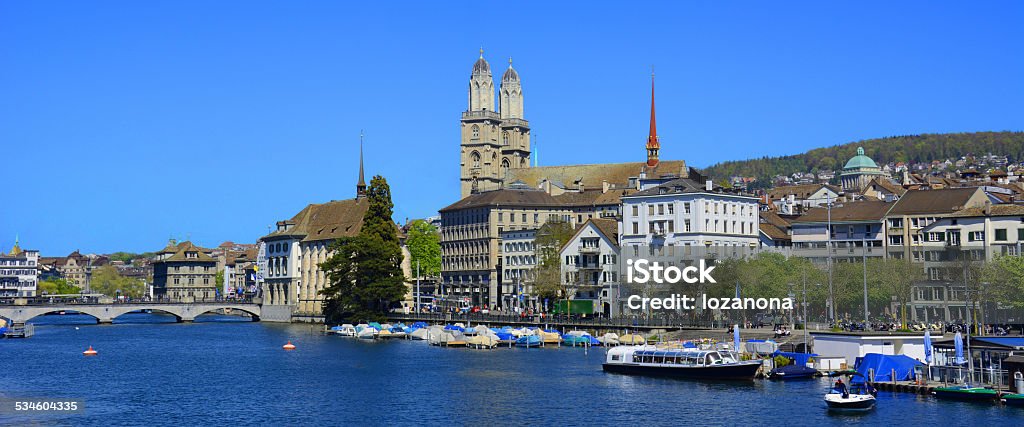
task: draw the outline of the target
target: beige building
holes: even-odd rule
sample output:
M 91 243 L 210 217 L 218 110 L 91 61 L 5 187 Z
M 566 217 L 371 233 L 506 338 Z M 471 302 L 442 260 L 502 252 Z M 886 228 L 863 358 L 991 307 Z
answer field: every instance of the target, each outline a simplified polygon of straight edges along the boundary
M 460 305 L 472 305 L 484 307 L 497 307 L 503 299 L 499 261 L 499 248 L 501 235 L 504 231 L 519 230 L 536 230 L 551 219 L 559 219 L 572 223 L 574 219 L 572 212 L 555 198 L 543 191 L 522 186 L 475 193 L 439 211 L 441 216 L 442 287 L 447 303 L 450 304 L 453 297 Z
M 217 261 L 210 256 L 212 250 L 197 246 L 189 241 L 179 243 L 172 239 L 166 247 L 156 253 L 153 264 L 153 286 L 154 296 L 158 298 L 168 298 L 178 301 L 190 301 L 213 300 L 217 297 L 216 286 Z
M 480 56 L 473 67 L 469 83 L 468 110 L 462 113 L 461 126 L 460 177 L 461 183 L 461 197 L 466 197 L 475 189 L 484 191 L 501 188 L 509 170 L 530 168 L 530 125 L 524 118 L 523 95 L 520 78 L 509 59 L 509 67 L 503 75 L 499 89 L 500 109 L 494 109 L 494 84 L 489 63 L 485 60 L 481 49 Z
M 275 230 L 259 240 L 266 245 L 267 269 L 264 273 L 264 281 L 262 288 L 264 314 L 271 313 L 261 319 L 272 321 L 302 321 L 323 322 L 323 296 L 319 293 L 330 284 L 326 274 L 319 266 L 333 255 L 330 246 L 339 238 L 356 236 L 360 231 L 369 206 L 363 174 L 362 154 L 360 154 L 359 178 L 354 199 L 334 200 L 324 203 L 308 205 L 289 220 L 277 221 Z M 396 224 L 396 231 L 399 235 L 403 256 L 402 269 L 405 276 L 410 277 L 407 248 L 404 243 L 404 237 Z M 411 286 L 407 285 L 406 303 L 411 300 Z

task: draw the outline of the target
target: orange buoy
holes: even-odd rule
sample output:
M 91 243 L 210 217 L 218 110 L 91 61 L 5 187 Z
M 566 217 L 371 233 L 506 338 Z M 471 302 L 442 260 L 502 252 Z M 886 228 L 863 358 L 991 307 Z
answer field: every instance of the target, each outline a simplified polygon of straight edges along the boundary
M 83 354 L 85 356 L 94 356 L 98 355 L 98 352 L 95 350 L 90 346 L 89 346 L 88 350 L 84 351 Z
M 294 345 L 289 341 L 283 347 L 284 350 L 292 350 L 296 349 L 296 346 Z

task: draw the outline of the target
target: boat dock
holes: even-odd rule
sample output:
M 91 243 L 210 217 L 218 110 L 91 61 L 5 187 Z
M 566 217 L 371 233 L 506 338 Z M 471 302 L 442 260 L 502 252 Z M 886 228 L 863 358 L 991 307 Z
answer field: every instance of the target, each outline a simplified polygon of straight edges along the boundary
M 29 324 L 15 325 L 10 326 L 4 333 L 4 338 L 26 338 L 31 337 L 34 333 L 34 325 L 30 323 Z

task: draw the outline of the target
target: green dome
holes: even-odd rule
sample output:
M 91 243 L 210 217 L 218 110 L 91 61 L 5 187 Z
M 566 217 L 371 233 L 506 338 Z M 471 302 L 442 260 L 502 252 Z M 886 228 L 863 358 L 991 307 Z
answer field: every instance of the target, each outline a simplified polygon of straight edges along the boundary
M 844 167 L 845 170 L 855 169 L 862 168 L 878 168 L 877 164 L 870 158 L 865 155 L 862 147 L 857 148 L 857 155 L 849 160 Z

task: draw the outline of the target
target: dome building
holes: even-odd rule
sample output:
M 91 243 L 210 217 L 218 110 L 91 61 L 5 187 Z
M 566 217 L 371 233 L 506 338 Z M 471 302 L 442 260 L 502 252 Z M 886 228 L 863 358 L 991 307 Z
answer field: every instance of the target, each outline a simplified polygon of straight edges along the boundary
M 858 192 L 869 184 L 874 179 L 879 176 L 888 177 L 888 174 L 881 170 L 880 168 L 870 157 L 866 156 L 863 147 L 858 147 L 856 156 L 852 157 L 845 165 L 841 174 L 841 181 L 842 187 L 845 192 Z

